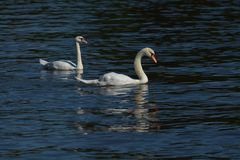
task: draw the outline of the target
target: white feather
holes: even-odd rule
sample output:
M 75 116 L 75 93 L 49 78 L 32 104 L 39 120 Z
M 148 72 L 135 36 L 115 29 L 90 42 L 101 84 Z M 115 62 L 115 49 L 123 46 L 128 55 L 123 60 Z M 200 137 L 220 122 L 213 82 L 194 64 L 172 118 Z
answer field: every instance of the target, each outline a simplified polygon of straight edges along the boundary
M 77 80 L 83 83 L 88 84 L 96 84 L 101 86 L 105 86 L 122 85 L 141 84 L 147 83 L 148 82 L 148 78 L 144 72 L 142 68 L 141 62 L 141 58 L 146 55 L 147 56 L 151 58 L 154 56 L 153 60 L 154 60 L 155 64 L 157 61 L 155 58 L 155 54 L 153 50 L 149 48 L 144 48 L 136 55 L 134 63 L 134 67 L 137 75 L 138 75 L 139 79 L 133 79 L 128 76 L 123 74 L 119 74 L 114 72 L 107 73 L 99 77 L 99 79 L 90 80 L 86 80 L 79 78 L 77 78 Z
M 78 69 L 76 70 L 82 70 L 83 68 L 81 54 L 80 47 L 80 43 L 84 42 L 85 44 L 86 42 L 86 41 L 82 36 L 78 36 L 74 39 L 76 39 L 77 57 L 77 65 L 74 63 L 68 60 L 61 60 L 50 62 L 48 62 L 42 59 L 39 59 L 40 64 L 44 66 L 42 67 L 45 69 L 51 70 L 55 70 L 66 71 Z
M 39 59 L 40 64 L 45 65 L 49 63 L 49 62 L 46 61 L 42 59 Z

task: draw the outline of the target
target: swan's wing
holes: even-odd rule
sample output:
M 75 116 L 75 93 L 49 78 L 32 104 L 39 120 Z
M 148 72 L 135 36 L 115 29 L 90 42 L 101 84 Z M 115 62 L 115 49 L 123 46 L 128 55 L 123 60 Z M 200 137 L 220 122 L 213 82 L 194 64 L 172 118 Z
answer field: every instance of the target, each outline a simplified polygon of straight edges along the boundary
M 104 85 L 121 85 L 132 84 L 136 84 L 137 82 L 137 80 L 130 78 L 130 77 L 123 74 L 119 74 L 114 72 L 110 72 L 110 73 L 105 74 L 99 78 L 100 86 L 101 84 Z
M 136 80 L 129 77 L 125 75 L 112 72 L 110 73 L 105 74 L 98 79 L 90 80 L 86 80 L 76 77 L 77 80 L 83 83 L 88 84 L 96 84 L 102 86 L 111 86 L 124 85 L 135 84 L 139 84 L 139 80 Z
M 45 65 L 44 67 L 45 69 L 54 70 L 73 70 L 76 68 L 67 62 L 63 61 L 53 61 L 55 62 L 51 62 Z
M 68 63 L 73 66 L 76 67 L 77 65 L 69 60 L 60 60 L 67 63 Z
M 72 62 L 68 60 L 62 60 L 50 62 L 48 62 L 42 59 L 39 59 L 40 65 L 41 63 L 44 67 L 44 69 L 51 70 L 72 70 L 76 69 L 76 64 L 75 64 Z

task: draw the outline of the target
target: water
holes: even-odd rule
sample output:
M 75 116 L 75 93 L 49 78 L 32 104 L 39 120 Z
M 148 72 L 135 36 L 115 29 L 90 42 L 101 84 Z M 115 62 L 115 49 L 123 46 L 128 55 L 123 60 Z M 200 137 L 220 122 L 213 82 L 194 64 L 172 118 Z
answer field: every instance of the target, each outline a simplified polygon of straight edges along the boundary
M 240 101 L 239 87 L 240 59 L 239 53 L 240 31 L 239 27 L 240 3 L 236 1 L 204 1 L 200 2 L 192 1 L 126 1 L 99 1 L 77 2 L 69 0 L 60 1 L 8 1 L 0 2 L 0 41 L 0 89 L 0 139 L 0 159 L 153 159 L 239 159 L 240 115 L 239 109 Z M 144 69 L 150 79 L 147 85 L 116 87 L 102 87 L 83 85 L 75 80 L 76 72 L 53 72 L 43 71 L 38 63 L 39 58 L 50 60 L 68 59 L 76 61 L 74 36 L 83 35 L 90 43 L 81 47 L 85 70 L 82 76 L 87 79 L 95 78 L 102 74 L 111 71 L 123 73 L 136 78 L 133 67 L 133 60 L 136 53 L 143 47 L 152 47 L 157 54 L 159 64 L 155 65 L 147 58 L 143 59 Z

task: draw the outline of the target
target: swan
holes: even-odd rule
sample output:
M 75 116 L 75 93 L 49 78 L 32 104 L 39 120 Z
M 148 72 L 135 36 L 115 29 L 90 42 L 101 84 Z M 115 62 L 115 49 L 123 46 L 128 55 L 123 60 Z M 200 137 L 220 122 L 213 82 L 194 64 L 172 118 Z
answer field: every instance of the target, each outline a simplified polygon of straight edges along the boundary
M 138 52 L 135 58 L 134 64 L 134 68 L 137 75 L 139 79 L 133 79 L 128 76 L 123 74 L 119 74 L 114 72 L 107 73 L 99 77 L 99 79 L 90 80 L 86 80 L 76 77 L 77 80 L 83 83 L 88 84 L 94 84 L 102 86 L 108 86 L 108 85 L 112 86 L 123 85 L 127 85 L 144 84 L 148 82 L 148 78 L 144 72 L 142 67 L 141 60 L 143 56 L 147 56 L 152 59 L 154 63 L 157 63 L 157 61 L 155 53 L 153 49 L 149 48 L 144 48 Z
M 80 47 L 80 43 L 86 43 L 87 45 L 87 41 L 83 38 L 85 37 L 80 36 L 76 36 L 75 40 L 76 40 L 77 57 L 77 65 L 74 63 L 68 60 L 61 60 L 50 62 L 48 62 L 42 59 L 39 59 L 40 64 L 43 65 L 43 68 L 49 70 L 58 70 L 62 71 L 77 70 L 83 70 L 83 66 L 82 61 Z

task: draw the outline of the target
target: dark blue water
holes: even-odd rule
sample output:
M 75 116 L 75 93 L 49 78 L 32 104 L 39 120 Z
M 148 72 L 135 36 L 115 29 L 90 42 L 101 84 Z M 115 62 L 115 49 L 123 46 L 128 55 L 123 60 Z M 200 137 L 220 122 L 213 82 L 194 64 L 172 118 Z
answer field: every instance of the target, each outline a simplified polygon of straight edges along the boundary
M 97 1 L 79 2 L 68 0 L 59 1 L 0 1 L 0 134 L 0 159 L 7 159 L 142 159 L 239 159 L 240 155 L 240 90 L 239 86 L 240 72 L 240 18 L 240 1 L 153 1 Z M 149 79 L 149 83 L 145 85 L 117 87 L 102 87 L 83 85 L 75 80 L 76 72 L 55 72 L 43 71 L 38 63 L 38 59 L 54 60 L 67 59 L 75 62 L 76 58 L 74 36 L 83 35 L 90 44 L 81 46 L 85 70 L 82 76 L 87 79 L 96 78 L 100 75 L 110 71 L 126 74 L 136 79 L 133 67 L 133 60 L 137 52 L 144 47 L 152 47 L 157 54 L 159 64 L 155 65 L 149 59 L 143 59 L 144 69 Z

